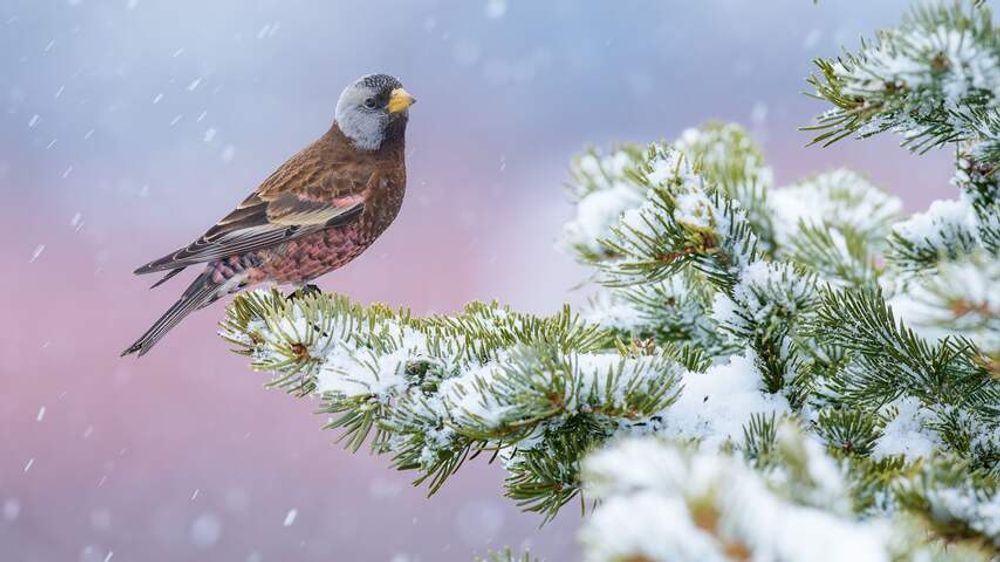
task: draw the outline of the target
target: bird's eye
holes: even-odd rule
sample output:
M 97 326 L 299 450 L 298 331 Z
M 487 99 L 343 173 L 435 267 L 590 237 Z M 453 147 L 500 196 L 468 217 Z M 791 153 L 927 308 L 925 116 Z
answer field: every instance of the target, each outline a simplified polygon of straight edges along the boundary
M 373 98 L 368 98 L 364 101 L 364 105 L 366 108 L 373 109 L 376 107 L 377 103 L 375 99 Z

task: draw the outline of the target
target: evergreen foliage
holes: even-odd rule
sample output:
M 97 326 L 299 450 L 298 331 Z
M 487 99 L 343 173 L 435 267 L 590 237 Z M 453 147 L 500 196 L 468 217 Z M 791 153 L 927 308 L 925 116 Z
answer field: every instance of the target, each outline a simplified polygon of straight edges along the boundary
M 505 495 L 549 519 L 573 499 L 591 509 L 580 535 L 587 560 L 597 561 L 760 560 L 990 560 L 1000 557 L 1000 101 L 1000 35 L 985 4 L 959 3 L 916 8 L 897 26 L 835 60 L 818 60 L 814 94 L 833 107 L 817 119 L 818 143 L 894 131 L 915 152 L 946 145 L 956 151 L 955 200 L 935 202 L 926 212 L 903 218 L 899 201 L 854 172 L 839 169 L 779 188 L 758 147 L 739 126 L 717 123 L 686 131 L 675 142 L 590 151 L 572 162 L 570 192 L 577 214 L 562 230 L 561 246 L 595 271 L 595 297 L 586 309 L 539 317 L 495 304 L 470 304 L 459 315 L 422 317 L 377 305 L 362 307 L 341 296 L 257 291 L 236 298 L 222 331 L 256 370 L 276 373 L 271 385 L 299 396 L 317 396 L 348 449 L 367 446 L 434 492 L 468 460 L 480 455 L 506 467 Z M 489 560 L 530 560 L 529 554 L 494 552 Z

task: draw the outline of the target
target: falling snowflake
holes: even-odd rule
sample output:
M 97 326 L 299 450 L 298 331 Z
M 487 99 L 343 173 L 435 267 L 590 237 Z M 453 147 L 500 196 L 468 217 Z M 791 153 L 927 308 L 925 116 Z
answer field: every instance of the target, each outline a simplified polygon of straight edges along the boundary
M 502 18 L 506 14 L 508 7 L 506 0 L 488 0 L 486 4 L 485 11 L 487 17 L 494 19 Z
M 30 259 L 28 263 L 34 263 L 42 255 L 46 248 L 45 244 L 38 244 L 33 251 Z

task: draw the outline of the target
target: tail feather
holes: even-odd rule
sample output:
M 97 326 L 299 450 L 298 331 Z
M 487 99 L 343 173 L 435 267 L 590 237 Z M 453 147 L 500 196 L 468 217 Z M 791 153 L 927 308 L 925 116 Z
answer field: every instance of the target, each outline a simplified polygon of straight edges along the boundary
M 213 282 L 206 272 L 197 277 L 176 302 L 155 322 L 151 328 L 121 354 L 123 356 L 135 353 L 140 357 L 146 353 L 170 330 L 174 327 L 190 313 L 214 301 L 218 296 L 219 285 Z
M 152 285 L 151 285 L 150 289 L 156 288 L 169 280 L 181 272 L 186 268 L 184 267 L 180 267 L 175 269 L 171 270 L 163 277 Z

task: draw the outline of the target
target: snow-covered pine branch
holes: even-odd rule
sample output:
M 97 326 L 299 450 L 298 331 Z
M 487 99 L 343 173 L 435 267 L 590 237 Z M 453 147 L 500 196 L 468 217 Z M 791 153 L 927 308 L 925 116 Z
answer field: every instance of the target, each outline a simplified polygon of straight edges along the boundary
M 893 130 L 915 148 L 955 145 L 957 197 L 905 218 L 900 201 L 855 172 L 836 169 L 778 188 L 759 148 L 739 126 L 716 123 L 685 131 L 675 142 L 589 151 L 572 163 L 570 193 L 577 213 L 563 228 L 559 246 L 594 270 L 593 302 L 582 310 L 541 316 L 519 313 L 497 304 L 470 304 L 460 314 L 422 318 L 376 305 L 363 308 L 338 295 L 301 295 L 291 301 L 276 291 L 240 295 L 229 309 L 222 332 L 257 369 L 274 373 L 273 385 L 300 396 L 316 396 L 351 450 L 366 444 L 434 492 L 472 456 L 499 460 L 508 472 L 504 492 L 525 508 L 552 517 L 574 497 L 594 507 L 580 532 L 586 558 L 593 561 L 762 560 L 991 560 L 1000 556 L 1000 147 L 996 114 L 1000 88 L 998 32 L 986 7 L 958 3 L 944 7 L 924 7 L 839 62 L 821 61 L 816 93 L 835 106 L 819 119 L 824 141 Z M 530 560 L 529 555 L 503 550 L 490 560 Z
M 983 502 L 980 490 L 969 479 L 934 466 L 914 471 L 911 482 L 900 492 L 911 511 L 881 512 L 859 519 L 853 504 L 851 485 L 840 465 L 823 452 L 822 447 L 792 422 L 771 423 L 770 465 L 755 468 L 744 456 L 733 452 L 710 453 L 693 447 L 652 438 L 623 440 L 587 458 L 583 467 L 585 491 L 599 502 L 580 532 L 587 560 L 700 561 L 768 560 L 888 562 L 894 560 L 988 560 L 998 546 L 982 542 L 982 536 L 996 533 L 996 499 Z M 949 541 L 924 540 L 936 533 L 947 533 Z M 936 488 L 943 479 L 951 484 L 945 488 Z
M 354 451 L 368 440 L 374 453 L 390 455 L 396 468 L 416 471 L 416 482 L 428 482 L 432 493 L 471 456 L 499 454 L 508 468 L 507 493 L 527 508 L 551 515 L 578 493 L 578 461 L 587 450 L 621 431 L 643 431 L 677 396 L 684 363 L 696 361 L 669 348 L 649 353 L 619 353 L 608 331 L 581 321 L 567 309 L 549 318 L 515 313 L 496 305 L 473 304 L 456 316 L 416 318 L 406 311 L 395 312 L 380 306 L 360 307 L 341 297 L 319 294 L 290 300 L 276 291 L 260 291 L 240 297 L 231 308 L 223 327 L 228 339 L 251 357 L 253 368 L 280 373 L 271 385 L 301 396 L 315 394 L 322 398 L 324 411 L 334 416 L 326 427 L 342 430 L 342 440 Z
M 939 483 L 927 463 L 944 463 L 943 475 L 957 466 L 990 483 L 997 477 L 1000 387 L 992 370 L 996 347 L 982 347 L 964 337 L 973 327 L 990 337 L 997 318 L 984 309 L 953 318 L 949 308 L 924 299 L 924 312 L 937 311 L 933 325 L 918 333 L 901 324 L 886 302 L 913 296 L 901 290 L 914 272 L 880 265 L 900 204 L 855 173 L 839 170 L 784 188 L 774 188 L 762 161 L 741 170 L 725 156 L 730 153 L 745 162 L 749 138 L 736 126 L 712 124 L 686 132 L 674 145 L 653 144 L 587 190 L 577 191 L 581 211 L 564 233 L 580 259 L 595 266 L 603 286 L 581 317 L 566 309 L 551 318 L 520 314 L 496 305 L 472 304 L 459 315 L 421 318 L 380 306 L 362 307 L 334 295 L 306 295 L 290 300 L 277 292 L 256 292 L 239 298 L 230 309 L 224 332 L 259 369 L 279 373 L 273 384 L 298 395 L 318 394 L 349 447 L 356 449 L 365 442 L 436 491 L 470 456 L 495 454 L 507 468 L 506 494 L 528 508 L 550 516 L 587 486 L 580 461 L 614 439 L 651 435 L 681 458 L 697 454 L 739 470 L 789 471 L 789 460 L 776 452 L 779 420 L 795 420 L 824 461 L 842 470 L 845 529 L 874 516 L 890 521 L 875 551 L 893 554 L 891 537 L 937 522 L 940 509 L 925 497 L 954 497 L 987 502 L 964 508 L 967 529 L 991 529 L 990 502 L 1000 501 L 992 488 L 970 488 L 967 481 Z M 603 199 L 619 209 L 615 225 L 592 229 L 594 241 L 579 237 L 592 210 L 583 200 L 615 189 L 642 195 L 629 203 Z M 976 269 L 979 295 L 986 297 L 997 292 L 989 268 Z M 576 162 L 587 167 L 608 158 L 593 153 Z M 761 250 L 757 231 L 771 233 L 768 250 Z M 790 201 L 805 196 L 811 201 L 805 211 Z M 756 220 L 749 220 L 745 206 L 756 206 Z M 813 511 L 830 508 L 820 501 Z
M 902 135 L 904 145 L 919 152 L 950 144 L 956 150 L 956 170 L 953 182 L 961 189 L 961 200 L 934 205 L 927 214 L 900 226 L 894 236 L 892 257 L 909 267 L 922 268 L 943 254 L 951 258 L 967 253 L 974 247 L 983 249 L 993 260 L 1000 256 L 1000 125 L 1000 34 L 986 3 L 958 1 L 926 4 L 911 11 L 897 28 L 880 31 L 874 41 L 863 42 L 858 52 L 846 52 L 837 59 L 817 59 L 819 73 L 808 80 L 815 88 L 815 96 L 833 104 L 833 108 L 819 116 L 813 130 L 821 131 L 815 142 L 832 143 L 851 135 L 866 137 L 888 131 Z
M 815 61 L 820 73 L 810 78 L 818 97 L 832 103 L 834 107 L 819 117 L 814 129 L 822 131 L 815 141 L 829 144 L 855 133 L 863 137 L 889 131 L 903 135 L 905 144 L 917 152 L 956 142 L 974 143 L 983 161 L 996 165 L 1000 138 L 1000 42 L 990 11 L 985 3 L 957 1 L 922 4 L 906 15 L 898 27 L 880 31 L 874 40 L 864 41 L 857 52 L 846 52 L 836 59 L 820 59 Z

